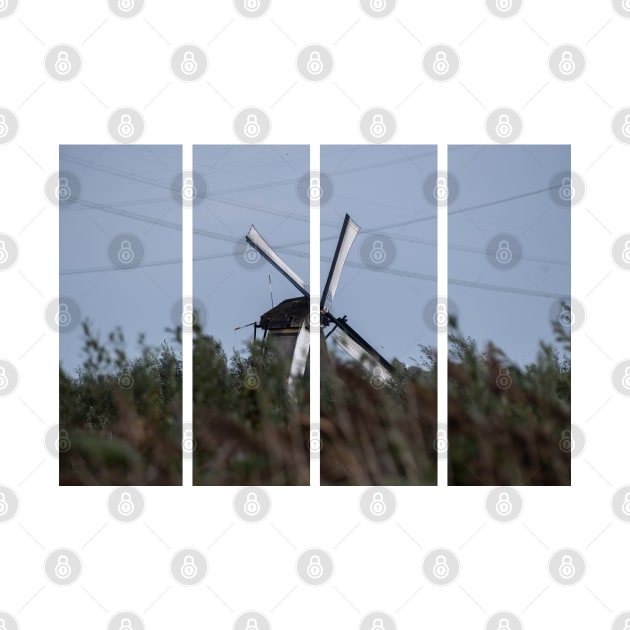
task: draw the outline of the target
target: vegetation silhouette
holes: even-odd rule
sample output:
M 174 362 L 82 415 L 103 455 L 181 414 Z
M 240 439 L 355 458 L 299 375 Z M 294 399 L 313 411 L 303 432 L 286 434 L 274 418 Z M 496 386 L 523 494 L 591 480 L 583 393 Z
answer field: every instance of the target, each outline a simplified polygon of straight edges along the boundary
M 474 340 L 460 336 L 456 321 L 450 320 L 448 388 L 448 479 L 452 485 L 570 485 L 570 336 L 559 322 L 553 325 L 557 346 L 540 344 L 535 362 L 518 367 L 491 343 L 481 352 Z M 129 360 L 122 330 L 113 331 L 102 344 L 88 322 L 83 322 L 84 362 L 72 377 L 60 367 L 60 431 L 64 431 L 64 448 L 60 454 L 60 484 L 65 485 L 180 485 L 182 472 L 182 358 L 167 341 L 157 348 L 148 346 L 141 335 L 138 340 L 139 355 Z M 286 376 L 289 368 L 270 347 L 259 341 L 249 343 L 244 352 L 234 351 L 229 359 L 218 340 L 204 333 L 193 318 L 193 401 L 194 437 L 193 476 L 195 485 L 303 485 L 309 483 L 310 447 L 313 443 L 309 419 L 309 372 L 289 393 Z M 322 485 L 435 485 L 440 441 L 437 423 L 437 365 L 435 349 L 425 346 L 419 348 L 421 359 L 408 366 L 394 359 L 394 376 L 389 382 L 370 375 L 358 364 L 326 352 L 322 342 L 321 409 L 320 426 L 315 441 L 322 445 L 315 455 L 320 459 Z M 169 331 L 175 346 L 181 348 L 183 332 L 181 327 Z

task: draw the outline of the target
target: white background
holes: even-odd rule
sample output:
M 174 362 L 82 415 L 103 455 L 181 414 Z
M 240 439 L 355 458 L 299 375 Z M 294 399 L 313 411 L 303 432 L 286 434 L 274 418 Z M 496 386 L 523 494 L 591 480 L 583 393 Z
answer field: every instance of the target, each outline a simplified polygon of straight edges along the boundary
M 630 303 L 627 274 L 613 263 L 609 248 L 628 228 L 626 191 L 630 151 L 610 133 L 613 114 L 630 103 L 626 64 L 630 51 L 630 21 L 616 14 L 610 2 L 526 1 L 518 16 L 504 21 L 493 16 L 481 0 L 401 0 L 392 15 L 378 21 L 363 14 L 359 2 L 274 0 L 268 14 L 253 21 L 239 15 L 231 2 L 149 1 L 139 16 L 125 21 L 111 13 L 105 0 L 40 2 L 22 0 L 15 14 L 0 21 L 0 106 L 16 112 L 21 126 L 15 140 L 0 147 L 0 230 L 18 240 L 21 258 L 10 270 L 1 272 L 0 356 L 18 366 L 20 386 L 0 403 L 0 485 L 12 486 L 21 500 L 17 517 L 0 526 L 0 607 L 18 618 L 21 628 L 103 628 L 118 610 L 135 610 L 150 628 L 230 628 L 238 614 L 255 608 L 269 617 L 274 629 L 357 628 L 363 616 L 375 608 L 391 613 L 400 628 L 482 628 L 495 610 L 512 610 L 528 628 L 609 627 L 616 615 L 630 607 L 627 577 L 630 564 L 629 526 L 617 519 L 609 507 L 613 492 L 630 481 L 628 400 L 615 391 L 609 378 L 614 365 L 630 356 L 624 323 Z M 57 170 L 58 144 L 112 142 L 105 127 L 110 112 L 124 105 L 141 110 L 147 124 L 142 143 L 237 143 L 231 123 L 239 110 L 252 105 L 266 110 L 272 121 L 270 143 L 358 143 L 360 114 L 374 106 L 387 107 L 399 124 L 393 143 L 486 143 L 485 119 L 498 106 L 514 107 L 524 119 L 522 143 L 571 143 L 574 170 L 586 180 L 586 198 L 573 209 L 573 296 L 584 304 L 588 318 L 573 340 L 573 420 L 586 434 L 586 448 L 573 460 L 572 488 L 522 488 L 523 514 L 512 524 L 497 524 L 484 511 L 488 488 L 398 488 L 396 515 L 380 526 L 366 521 L 359 510 L 360 488 L 271 488 L 272 509 L 260 524 L 245 524 L 233 513 L 233 488 L 145 488 L 145 514 L 131 525 L 116 523 L 105 508 L 110 488 L 57 488 L 57 462 L 44 447 L 44 433 L 57 422 L 58 337 L 44 322 L 44 309 L 58 292 L 57 210 L 44 196 L 44 181 Z M 326 585 L 312 588 L 299 581 L 294 566 L 300 550 L 323 546 L 334 555 L 335 573 Z M 198 547 L 208 556 L 209 575 L 199 587 L 182 587 L 170 576 L 169 559 L 182 547 Z M 456 47 L 462 63 L 458 75 L 446 83 L 433 83 L 422 71 L 422 51 L 441 41 Z M 80 581 L 66 588 L 53 585 L 43 573 L 44 557 L 56 547 L 72 547 L 83 559 Z M 335 71 L 322 83 L 308 83 L 297 73 L 295 59 L 301 47 L 314 42 L 326 45 L 334 53 Z M 457 580 L 445 588 L 430 585 L 421 573 L 422 557 L 441 545 L 456 551 L 462 567 Z M 548 576 L 547 559 L 560 547 L 574 547 L 586 556 L 586 577 L 574 587 L 559 586 Z M 208 52 L 208 70 L 202 80 L 185 84 L 171 73 L 170 54 L 183 43 L 196 43 Z M 563 42 L 577 45 L 586 54 L 586 73 L 568 84 L 556 80 L 546 64 L 552 49 Z M 55 82 L 45 72 L 44 55 L 56 43 L 69 43 L 81 51 L 83 68 L 70 83 Z

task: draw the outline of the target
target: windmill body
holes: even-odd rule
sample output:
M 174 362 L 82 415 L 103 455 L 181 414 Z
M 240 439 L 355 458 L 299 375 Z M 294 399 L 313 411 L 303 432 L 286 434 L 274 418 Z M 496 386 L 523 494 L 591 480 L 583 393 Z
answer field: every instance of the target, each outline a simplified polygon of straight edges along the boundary
M 298 335 L 308 316 L 308 299 L 304 297 L 286 299 L 260 316 L 260 320 L 257 327 L 264 331 L 264 339 L 270 342 L 274 350 L 285 363 L 289 364 L 292 360 Z

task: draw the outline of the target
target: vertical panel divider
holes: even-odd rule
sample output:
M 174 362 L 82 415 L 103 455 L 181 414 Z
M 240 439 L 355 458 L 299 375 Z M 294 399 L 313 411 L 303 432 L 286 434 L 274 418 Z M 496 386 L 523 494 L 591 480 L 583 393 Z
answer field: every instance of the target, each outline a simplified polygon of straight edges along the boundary
M 319 200 L 310 195 L 310 293 L 311 297 L 310 314 L 310 437 L 309 441 L 310 453 L 310 486 L 320 487 L 320 452 L 313 456 L 312 448 L 313 440 L 319 440 L 320 449 L 327 446 L 322 443 L 320 431 L 320 385 L 321 381 L 320 364 L 320 346 L 319 305 L 321 288 L 320 283 L 320 207 Z M 320 144 L 310 144 L 310 173 L 318 173 L 320 168 Z
M 193 221 L 194 203 L 184 203 L 183 194 L 181 198 L 182 219 L 182 296 L 193 296 Z M 193 334 L 191 332 L 182 334 L 182 438 L 184 434 L 184 426 L 192 426 L 194 441 L 194 430 L 192 412 L 193 384 L 193 367 L 192 362 Z M 193 459 L 195 455 L 194 450 L 191 457 L 183 457 L 184 453 L 182 447 L 182 486 L 187 487 L 193 486 Z M 193 173 L 193 146 L 185 143 L 182 147 L 182 173 Z
M 437 389 L 437 415 L 438 429 L 445 431 L 444 439 L 448 446 L 448 333 L 437 332 L 437 376 L 438 380 Z M 445 202 L 437 205 L 437 296 L 448 299 L 448 193 Z M 448 447 L 443 457 L 438 449 L 437 466 L 437 487 L 443 487 L 448 485 Z M 442 175 L 446 174 L 446 180 L 448 184 L 448 145 L 437 144 L 437 170 Z M 442 436 L 438 434 L 436 444 L 440 444 Z

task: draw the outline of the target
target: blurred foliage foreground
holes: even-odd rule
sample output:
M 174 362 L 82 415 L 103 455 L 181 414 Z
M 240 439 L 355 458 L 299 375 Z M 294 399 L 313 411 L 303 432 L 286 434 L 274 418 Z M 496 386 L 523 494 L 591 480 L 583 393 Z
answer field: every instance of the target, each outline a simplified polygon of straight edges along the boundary
M 437 371 L 435 351 L 423 346 L 421 362 L 408 367 L 394 360 L 395 374 L 389 383 L 371 377 L 356 362 L 344 362 L 322 351 L 321 426 L 314 435 L 309 428 L 309 376 L 298 380 L 290 395 L 286 383 L 287 367 L 259 342 L 250 344 L 245 355 L 235 351 L 229 361 L 219 342 L 194 327 L 193 360 L 194 441 L 181 432 L 182 360 L 166 342 L 159 348 L 148 348 L 140 338 L 141 356 L 128 361 L 122 332 L 116 331 L 102 345 L 85 323 L 84 365 L 71 377 L 60 368 L 60 484 L 68 485 L 180 485 L 182 456 L 192 457 L 195 485 L 308 485 L 310 449 L 321 461 L 321 485 L 435 485 L 438 460 L 448 443 L 448 478 L 451 485 L 569 485 L 571 452 L 570 415 L 570 359 L 541 342 L 535 362 L 522 368 L 510 363 L 506 356 L 491 344 L 481 353 L 472 340 L 462 338 L 453 321 L 449 339 L 448 434 L 437 425 Z M 556 338 L 568 353 L 570 338 L 557 328 Z M 181 344 L 181 328 L 173 331 L 175 342 Z
M 287 393 L 286 366 L 279 363 L 269 349 L 263 353 L 261 343 L 250 344 L 246 357 L 235 351 L 229 362 L 219 343 L 194 325 L 193 362 L 194 441 L 185 426 L 182 436 L 182 360 L 165 341 L 160 348 L 150 348 L 139 338 L 140 356 L 131 360 L 127 358 L 125 338 L 120 330 L 113 331 L 105 344 L 99 341 L 88 324 L 84 322 L 84 362 L 73 377 L 60 368 L 59 437 L 60 465 L 60 485 L 179 485 L 182 481 L 182 457 L 193 458 L 194 484 L 201 485 L 292 485 L 309 483 L 309 412 L 308 379 L 299 380 L 291 396 Z M 177 345 L 181 347 L 182 327 L 171 332 Z
M 436 483 L 437 457 L 443 458 L 448 444 L 448 482 L 452 485 L 570 485 L 571 438 L 570 429 L 570 338 L 560 326 L 554 326 L 557 347 L 540 343 L 534 363 L 521 367 L 512 364 L 502 351 L 490 344 L 481 352 L 473 340 L 459 335 L 456 321 L 450 321 L 448 384 L 448 430 L 437 425 L 437 368 L 435 350 L 422 346 L 422 360 L 409 367 L 394 360 L 395 375 L 386 385 L 380 379 L 368 379 L 357 363 L 342 363 L 322 355 L 321 440 L 321 484 L 395 485 L 431 485 Z
M 181 406 L 182 366 L 181 359 L 165 341 L 159 349 L 148 347 L 141 336 L 138 341 L 141 356 L 132 360 L 127 359 L 125 338 L 119 329 L 111 333 L 106 344 L 101 344 L 86 321 L 83 325 L 84 341 L 84 362 L 72 377 L 60 367 L 59 408 L 59 435 L 60 485 L 181 485 Z

